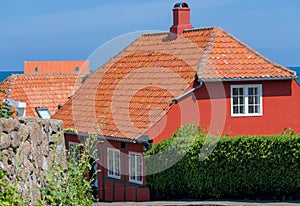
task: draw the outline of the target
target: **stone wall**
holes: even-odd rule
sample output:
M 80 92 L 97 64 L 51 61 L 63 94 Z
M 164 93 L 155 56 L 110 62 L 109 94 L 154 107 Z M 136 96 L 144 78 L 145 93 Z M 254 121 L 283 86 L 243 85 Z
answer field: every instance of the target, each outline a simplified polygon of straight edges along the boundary
M 64 159 L 61 161 L 65 162 L 64 152 L 65 146 L 62 130 L 63 122 L 56 120 L 46 120 L 35 118 L 20 118 L 18 119 L 0 119 L 0 150 L 2 154 L 2 161 L 7 172 L 8 172 L 10 181 L 17 184 L 21 184 L 23 193 L 28 196 L 30 202 L 35 204 L 40 195 L 38 188 L 39 187 L 44 184 L 45 178 L 48 169 L 53 159 L 54 152 L 53 152 L 56 141 L 57 144 L 58 157 Z

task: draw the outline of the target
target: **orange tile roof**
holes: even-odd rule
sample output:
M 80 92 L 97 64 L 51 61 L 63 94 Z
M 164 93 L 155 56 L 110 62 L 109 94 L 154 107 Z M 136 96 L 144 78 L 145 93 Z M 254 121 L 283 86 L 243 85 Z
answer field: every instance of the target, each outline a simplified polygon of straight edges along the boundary
M 90 68 L 89 61 L 85 60 L 78 60 L 76 61 L 25 61 L 24 66 L 24 74 L 86 74 L 90 72 Z
M 198 72 L 199 77 L 205 80 L 218 79 L 226 80 L 245 79 L 268 79 L 295 78 L 297 73 L 271 61 L 260 54 L 227 32 L 217 27 L 213 27 L 212 35 L 204 52 L 205 52 L 204 61 L 201 62 Z M 193 36 L 199 32 L 201 32 L 201 29 L 190 30 L 185 33 L 185 37 Z
M 73 128 L 80 132 L 88 132 L 106 136 L 129 139 L 137 139 L 160 120 L 170 109 L 169 103 L 171 99 L 180 95 L 192 87 L 196 74 L 200 79 L 209 80 L 220 79 L 224 80 L 241 79 L 296 78 L 294 72 L 272 62 L 248 47 L 231 35 L 217 27 L 187 30 L 183 35 L 175 38 L 167 33 L 144 34 L 118 55 L 91 75 L 84 84 L 66 104 L 53 117 L 64 121 L 65 128 Z
M 64 104 L 68 100 L 68 96 L 72 95 L 78 88 L 82 85 L 83 75 L 68 74 L 59 74 L 37 75 L 12 75 L 10 76 L 0 84 L 0 88 L 5 89 L 5 94 L 1 93 L 0 94 L 1 101 L 6 98 L 17 101 L 26 103 L 26 116 L 32 116 L 39 117 L 35 109 L 36 108 L 47 107 L 51 115 L 55 114 L 57 112 L 59 104 Z

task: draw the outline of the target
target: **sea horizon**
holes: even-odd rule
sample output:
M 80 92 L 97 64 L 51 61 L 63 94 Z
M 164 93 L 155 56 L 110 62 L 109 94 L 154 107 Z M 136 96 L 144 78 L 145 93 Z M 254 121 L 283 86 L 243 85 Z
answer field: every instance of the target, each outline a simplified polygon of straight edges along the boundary
M 13 74 L 23 74 L 24 72 L 25 71 L 17 70 L 15 71 L 0 71 L 0 82 L 2 82 L 8 77 Z

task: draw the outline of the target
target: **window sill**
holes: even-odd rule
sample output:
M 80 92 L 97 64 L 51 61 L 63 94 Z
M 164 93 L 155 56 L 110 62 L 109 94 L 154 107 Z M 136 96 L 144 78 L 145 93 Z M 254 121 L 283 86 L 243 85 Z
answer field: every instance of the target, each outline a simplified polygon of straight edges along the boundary
M 129 180 L 129 182 L 135 184 L 142 185 L 143 183 L 144 182 L 140 181 Z
M 261 117 L 264 115 L 262 114 L 241 114 L 235 115 L 231 114 L 231 117 L 235 118 L 238 117 Z
M 120 176 L 116 176 L 108 175 L 107 177 L 109 178 L 116 179 L 120 180 L 122 178 Z

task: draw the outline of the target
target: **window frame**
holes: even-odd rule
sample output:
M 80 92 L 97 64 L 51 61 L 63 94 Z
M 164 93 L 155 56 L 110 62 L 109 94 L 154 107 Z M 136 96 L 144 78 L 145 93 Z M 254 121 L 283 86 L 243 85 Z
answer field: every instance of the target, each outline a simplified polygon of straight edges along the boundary
M 46 107 L 40 107 L 42 108 L 36 107 L 35 109 L 41 119 L 51 119 L 51 114 L 48 108 Z M 45 115 L 46 112 L 48 116 L 49 114 L 49 116 L 50 117 L 46 116 Z
M 113 148 L 107 148 L 107 176 L 111 178 L 120 179 L 121 179 L 121 158 L 120 154 L 121 156 L 120 150 Z M 112 168 L 113 174 L 110 174 L 110 160 L 109 151 L 112 151 L 113 153 L 113 164 L 112 162 L 113 170 Z M 118 172 L 119 175 L 116 175 L 117 172 L 115 167 L 116 165 L 115 161 L 116 161 L 115 157 L 115 153 L 116 151 L 119 155 L 118 166 L 119 171 Z
M 71 158 L 74 159 L 76 163 L 77 162 L 78 162 L 80 158 L 80 147 L 78 147 L 79 143 L 75 142 L 68 142 L 68 149 L 69 147 L 68 152 L 70 155 L 72 151 L 71 150 L 71 149 L 73 146 L 79 150 L 77 151 L 75 151 L 74 156 Z M 70 158 L 72 157 L 68 157 Z
M 230 104 L 231 110 L 231 117 L 247 117 L 263 116 L 263 97 L 262 84 L 246 84 L 244 85 L 231 85 L 230 92 L 231 106 Z M 235 89 L 236 88 L 243 88 L 244 92 L 243 96 L 244 102 L 245 112 L 244 114 L 238 113 L 240 114 L 236 114 L 232 111 L 234 111 L 233 106 L 234 108 L 233 101 L 233 89 Z M 259 99 L 260 103 L 259 104 L 259 108 L 260 112 L 258 113 L 249 113 L 249 98 L 248 89 L 254 87 L 258 88 L 259 94 Z
M 143 155 L 141 153 L 133 152 L 129 152 L 129 166 L 128 164 L 129 170 L 129 182 L 137 184 L 143 184 L 143 160 L 144 162 Z M 137 180 L 138 176 L 137 168 L 137 164 L 136 157 L 139 156 L 141 157 L 141 166 L 140 164 L 141 168 L 140 168 L 141 170 L 141 181 Z M 135 167 L 135 179 L 132 179 L 131 176 L 131 169 L 132 171 L 131 164 L 131 155 L 134 155 L 135 159 L 134 161 Z

